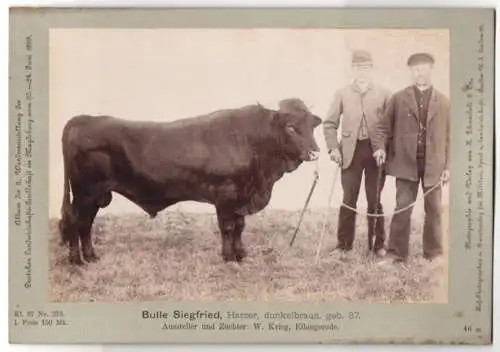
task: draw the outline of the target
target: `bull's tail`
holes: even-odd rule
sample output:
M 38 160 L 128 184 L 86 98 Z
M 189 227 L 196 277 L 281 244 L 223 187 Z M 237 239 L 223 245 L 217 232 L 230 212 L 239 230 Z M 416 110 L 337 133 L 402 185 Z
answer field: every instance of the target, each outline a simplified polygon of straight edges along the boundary
M 69 144 L 68 135 L 68 131 L 71 125 L 68 123 L 63 130 L 62 140 L 63 168 L 64 186 L 61 210 L 61 218 L 59 221 L 59 228 L 61 239 L 61 244 L 66 244 L 69 240 L 69 232 L 71 231 L 70 227 L 72 222 L 72 205 L 70 199 L 70 194 L 71 188 L 69 171 L 71 159 L 68 153 Z

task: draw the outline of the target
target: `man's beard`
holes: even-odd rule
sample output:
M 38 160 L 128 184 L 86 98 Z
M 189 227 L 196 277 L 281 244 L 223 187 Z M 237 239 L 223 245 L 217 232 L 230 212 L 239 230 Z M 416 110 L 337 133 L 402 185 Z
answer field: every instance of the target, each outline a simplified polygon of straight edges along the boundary
M 417 77 L 416 82 L 415 82 L 417 86 L 420 86 L 425 87 L 430 85 L 430 84 L 429 80 L 425 77 Z
M 360 90 L 365 91 L 370 83 L 370 80 L 368 79 L 357 79 L 356 82 L 357 85 Z

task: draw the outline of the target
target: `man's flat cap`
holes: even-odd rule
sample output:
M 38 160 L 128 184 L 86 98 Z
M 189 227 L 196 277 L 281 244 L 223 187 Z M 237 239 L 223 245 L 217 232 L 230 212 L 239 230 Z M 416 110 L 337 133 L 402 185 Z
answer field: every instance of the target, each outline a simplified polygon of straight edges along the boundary
M 372 64 L 372 58 L 371 53 L 365 50 L 356 50 L 352 52 L 352 64 Z
M 408 57 L 407 64 L 409 66 L 425 63 L 429 63 L 433 64 L 435 60 L 434 61 L 434 57 L 431 54 L 427 53 L 415 53 Z

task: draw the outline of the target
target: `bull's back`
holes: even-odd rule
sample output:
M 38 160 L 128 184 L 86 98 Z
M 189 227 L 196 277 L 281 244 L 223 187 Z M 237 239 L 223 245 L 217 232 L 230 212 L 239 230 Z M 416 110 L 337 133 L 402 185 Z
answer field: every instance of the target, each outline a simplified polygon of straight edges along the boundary
M 263 129 L 262 122 L 257 120 L 263 108 L 251 105 L 238 109 L 221 109 L 207 114 L 190 117 L 167 122 L 129 120 L 108 115 L 91 115 L 85 114 L 74 116 L 66 123 L 63 134 L 74 133 L 68 138 L 75 140 L 96 137 L 101 140 L 110 139 L 114 137 L 142 139 L 158 136 L 162 137 L 164 142 L 172 141 L 184 144 L 196 141 L 192 138 L 214 145 L 220 143 L 226 145 L 229 141 L 227 137 L 238 135 L 252 134 L 254 129 Z
M 262 128 L 262 124 L 252 122 L 253 118 L 252 111 L 248 112 L 244 109 L 227 109 L 217 111 L 207 114 L 166 123 L 135 122 L 124 124 L 127 135 L 123 138 L 129 142 L 124 146 L 134 165 L 147 174 L 154 178 L 170 177 L 171 173 L 179 170 L 203 175 L 218 176 L 226 176 L 244 173 L 251 165 L 253 152 L 250 145 L 248 136 L 256 129 Z M 138 155 L 142 157 L 134 160 Z
M 213 176 L 228 176 L 236 174 L 244 174 L 251 167 L 253 151 L 248 144 L 248 136 L 255 129 L 262 128 L 262 124 L 256 123 L 253 118 L 257 114 L 254 106 L 239 109 L 226 109 L 195 117 L 187 118 L 171 122 L 132 121 L 110 116 L 101 116 L 81 115 L 73 118 L 66 124 L 67 141 L 74 154 L 87 155 L 87 159 L 104 159 L 103 154 L 108 154 L 109 163 L 119 164 L 120 168 L 115 172 L 139 174 L 161 184 L 172 178 L 184 177 L 190 173 Z M 128 170 L 123 169 L 128 166 Z

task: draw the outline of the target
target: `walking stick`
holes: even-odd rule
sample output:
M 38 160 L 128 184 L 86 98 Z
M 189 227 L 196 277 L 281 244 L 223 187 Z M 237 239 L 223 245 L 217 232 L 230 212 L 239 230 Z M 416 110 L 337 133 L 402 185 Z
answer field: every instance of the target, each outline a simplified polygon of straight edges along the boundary
M 377 165 L 378 169 L 378 173 L 376 183 L 375 207 L 374 213 L 377 214 L 379 213 L 380 194 L 382 174 L 383 170 L 383 164 L 379 165 Z M 377 225 L 379 220 L 379 217 L 375 216 L 372 221 L 372 232 L 369 234 L 368 239 L 368 246 L 370 252 L 374 247 L 374 240 L 376 236 Z
M 314 173 L 314 178 L 313 183 L 307 198 L 304 206 L 301 212 L 300 218 L 289 245 L 292 246 L 294 242 L 298 232 L 306 210 L 314 190 L 316 186 L 319 175 L 318 170 L 316 169 Z M 317 167 L 317 163 L 316 166 Z
M 340 172 L 340 168 L 337 164 L 337 168 L 335 172 L 331 187 L 330 193 L 328 199 L 327 208 L 325 213 L 323 216 L 323 220 L 321 233 L 320 238 L 316 252 L 316 256 L 315 263 L 317 264 L 319 260 L 320 253 L 326 228 L 326 224 L 334 192 L 337 179 Z

